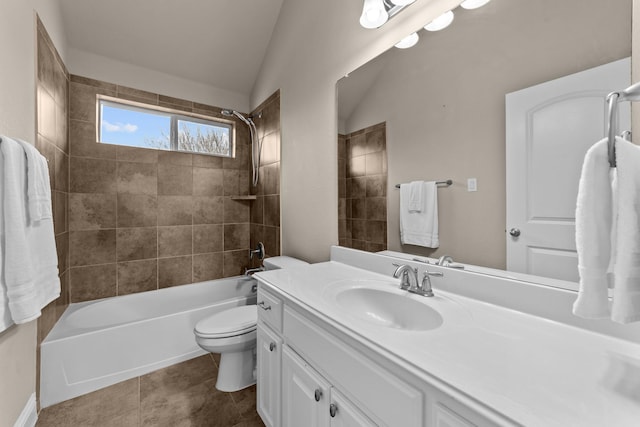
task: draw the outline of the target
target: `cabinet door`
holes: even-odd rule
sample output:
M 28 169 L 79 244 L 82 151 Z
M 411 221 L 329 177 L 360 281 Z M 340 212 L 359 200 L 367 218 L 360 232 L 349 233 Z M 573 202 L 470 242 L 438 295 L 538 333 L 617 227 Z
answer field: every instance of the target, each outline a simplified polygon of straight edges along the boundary
M 282 341 L 280 337 L 264 325 L 259 324 L 257 328 L 257 410 L 263 421 L 267 427 L 280 427 L 281 397 L 281 367 Z
M 331 402 L 329 411 L 331 419 L 330 422 L 331 427 L 373 427 L 377 426 L 351 402 L 333 387 L 331 390 Z
M 330 387 L 326 380 L 321 376 L 288 347 L 283 350 L 282 364 L 283 374 L 282 380 L 283 384 L 283 427 L 330 427 L 329 404 L 329 397 Z

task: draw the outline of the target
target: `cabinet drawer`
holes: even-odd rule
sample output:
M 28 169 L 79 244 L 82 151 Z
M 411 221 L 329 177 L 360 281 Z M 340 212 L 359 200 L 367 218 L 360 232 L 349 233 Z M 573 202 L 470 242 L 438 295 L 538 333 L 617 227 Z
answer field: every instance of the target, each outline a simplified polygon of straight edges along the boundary
M 396 376 L 351 347 L 346 345 L 289 307 L 284 308 L 284 335 L 288 344 L 298 351 L 312 366 L 330 375 L 329 381 L 335 386 L 349 395 L 376 424 L 386 426 L 421 427 L 423 423 L 423 396 L 421 391 L 401 380 Z
M 282 303 L 281 299 L 269 292 L 264 290 L 262 287 L 259 287 L 257 296 L 258 314 L 259 319 L 269 325 L 275 332 L 282 333 Z

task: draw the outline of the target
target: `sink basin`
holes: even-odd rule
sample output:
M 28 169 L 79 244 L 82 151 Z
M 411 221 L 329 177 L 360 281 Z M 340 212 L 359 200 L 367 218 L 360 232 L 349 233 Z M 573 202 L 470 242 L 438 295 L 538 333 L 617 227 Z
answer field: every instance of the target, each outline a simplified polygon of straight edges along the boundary
M 380 289 L 361 287 L 354 287 L 341 290 L 335 294 L 335 300 L 346 312 L 377 325 L 396 329 L 416 331 L 424 331 L 438 328 L 443 322 L 442 316 L 427 304 L 417 301 L 407 293 L 398 293 Z

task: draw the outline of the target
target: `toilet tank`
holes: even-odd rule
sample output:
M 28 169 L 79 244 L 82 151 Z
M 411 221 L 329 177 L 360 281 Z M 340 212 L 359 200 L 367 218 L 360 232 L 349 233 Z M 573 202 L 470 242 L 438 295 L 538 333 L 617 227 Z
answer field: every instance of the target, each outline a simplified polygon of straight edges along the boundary
M 272 270 L 288 268 L 296 267 L 306 265 L 309 263 L 292 257 L 286 256 L 276 256 L 274 257 L 270 257 L 263 260 L 263 265 L 266 270 Z

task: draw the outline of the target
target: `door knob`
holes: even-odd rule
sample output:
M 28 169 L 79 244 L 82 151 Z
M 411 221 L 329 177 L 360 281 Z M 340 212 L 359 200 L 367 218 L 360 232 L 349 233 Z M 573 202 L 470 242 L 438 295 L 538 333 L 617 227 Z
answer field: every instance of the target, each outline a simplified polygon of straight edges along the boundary
M 516 228 L 512 228 L 509 230 L 509 234 L 514 237 L 516 237 L 520 236 L 521 232 L 520 229 Z

